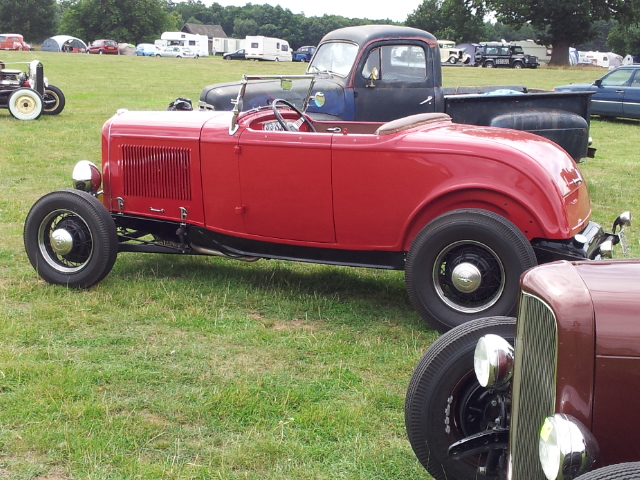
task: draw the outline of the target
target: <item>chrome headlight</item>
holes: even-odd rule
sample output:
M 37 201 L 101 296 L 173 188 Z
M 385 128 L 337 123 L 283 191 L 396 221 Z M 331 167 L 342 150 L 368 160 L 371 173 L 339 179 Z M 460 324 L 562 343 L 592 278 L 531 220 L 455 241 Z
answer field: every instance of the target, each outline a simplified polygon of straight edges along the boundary
M 99 191 L 102 181 L 101 172 L 95 164 L 87 160 L 80 160 L 75 166 L 72 173 L 73 185 L 74 188 L 80 190 L 90 193 L 95 194 Z
M 501 386 L 508 382 L 511 378 L 513 370 L 513 358 L 514 360 L 513 348 L 506 340 L 499 336 L 491 334 L 479 338 L 474 354 L 474 370 L 479 383 L 484 387 L 496 387 Z
M 593 464 L 599 452 L 599 446 L 594 436 L 582 423 L 572 416 L 558 413 L 546 419 L 540 432 L 539 447 L 539 455 L 541 464 L 546 477 L 550 480 L 568 480 L 576 478 L 589 470 Z

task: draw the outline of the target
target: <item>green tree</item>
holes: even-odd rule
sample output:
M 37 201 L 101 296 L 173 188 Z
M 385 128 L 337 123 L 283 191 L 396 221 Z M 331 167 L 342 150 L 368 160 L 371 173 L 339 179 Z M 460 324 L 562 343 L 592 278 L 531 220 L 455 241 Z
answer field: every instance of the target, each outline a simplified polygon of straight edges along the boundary
M 152 42 L 159 37 L 162 32 L 175 30 L 183 25 L 176 25 L 177 17 L 168 11 L 167 4 L 159 0 L 80 0 L 65 9 L 62 15 L 60 30 L 68 34 L 91 41 L 100 38 L 110 38 L 120 42 L 138 43 L 143 42 Z
M 485 9 L 482 1 L 472 0 L 425 0 L 414 12 L 407 17 L 406 25 L 425 30 L 433 34 L 438 38 L 459 42 L 478 41 L 484 36 L 485 28 L 484 23 Z
M 514 27 L 518 27 L 527 23 L 541 32 L 539 40 L 543 43 L 552 45 L 553 51 L 550 64 L 559 65 L 566 65 L 570 62 L 568 57 L 569 47 L 583 43 L 597 36 L 596 21 L 614 19 L 626 24 L 633 23 L 640 12 L 640 0 L 487 0 L 488 6 L 497 12 L 497 18 L 502 22 Z
M 0 0 L 0 31 L 22 34 L 26 41 L 33 42 L 41 42 L 56 33 L 59 21 L 59 11 L 58 6 L 55 0 Z
M 609 32 L 607 39 L 607 44 L 609 49 L 625 57 L 627 54 L 636 55 L 640 55 L 640 23 L 627 26 L 619 25 L 614 26 Z

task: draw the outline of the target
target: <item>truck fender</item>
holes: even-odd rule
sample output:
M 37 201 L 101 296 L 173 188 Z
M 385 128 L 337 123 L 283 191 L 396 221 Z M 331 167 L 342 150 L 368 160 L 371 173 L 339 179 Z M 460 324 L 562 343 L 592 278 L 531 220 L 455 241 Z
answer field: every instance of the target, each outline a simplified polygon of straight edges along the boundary
M 493 117 L 490 122 L 490 126 L 515 129 L 541 135 L 562 146 L 572 158 L 577 160 L 587 157 L 587 152 L 589 132 L 589 124 L 582 116 L 564 110 L 546 109 L 535 109 L 527 111 L 505 113 Z

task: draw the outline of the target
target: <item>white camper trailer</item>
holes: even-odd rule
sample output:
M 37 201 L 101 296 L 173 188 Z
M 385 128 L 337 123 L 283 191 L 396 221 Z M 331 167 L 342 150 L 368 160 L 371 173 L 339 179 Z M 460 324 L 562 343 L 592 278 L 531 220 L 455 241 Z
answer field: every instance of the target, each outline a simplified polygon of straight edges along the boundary
M 160 42 L 156 40 L 156 45 L 165 46 L 181 46 L 190 48 L 193 51 L 199 56 L 209 56 L 209 45 L 208 37 L 204 35 L 184 33 L 185 32 L 164 32 L 161 36 Z
M 276 38 L 260 36 L 247 36 L 245 40 L 246 59 L 251 60 L 288 61 L 292 61 L 292 56 L 290 47 L 287 41 Z

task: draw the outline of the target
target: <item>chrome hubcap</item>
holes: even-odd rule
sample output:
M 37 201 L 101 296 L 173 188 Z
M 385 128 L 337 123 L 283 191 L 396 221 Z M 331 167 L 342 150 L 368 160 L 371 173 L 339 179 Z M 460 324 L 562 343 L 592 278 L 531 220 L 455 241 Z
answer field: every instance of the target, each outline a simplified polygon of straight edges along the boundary
M 480 269 L 471 263 L 462 263 L 455 267 L 452 272 L 452 282 L 456 289 L 465 293 L 471 293 L 476 291 L 480 286 L 482 282 L 482 275 Z
M 73 245 L 73 238 L 71 234 L 66 230 L 62 229 L 57 229 L 51 233 L 50 238 L 50 242 L 52 249 L 56 254 L 60 255 L 64 255 L 68 254 L 72 251 Z

